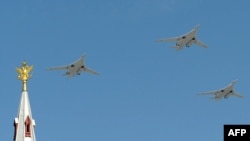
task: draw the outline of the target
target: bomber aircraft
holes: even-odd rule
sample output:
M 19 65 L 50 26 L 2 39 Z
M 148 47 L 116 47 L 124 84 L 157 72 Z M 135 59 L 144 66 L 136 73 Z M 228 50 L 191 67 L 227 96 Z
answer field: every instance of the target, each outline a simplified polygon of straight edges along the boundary
M 156 42 L 176 42 L 176 45 L 172 47 L 177 49 L 175 50 L 179 50 L 183 49 L 184 46 L 189 47 L 193 44 L 195 44 L 204 48 L 207 48 L 207 45 L 202 42 L 201 41 L 197 39 L 196 35 L 198 30 L 200 26 L 201 25 L 198 25 L 196 26 L 189 32 L 183 35 L 176 37 L 169 38 L 156 40 Z
M 72 77 L 76 75 L 80 75 L 81 73 L 81 72 L 85 71 L 93 74 L 98 75 L 99 73 L 89 68 L 85 65 L 85 61 L 84 60 L 86 56 L 87 55 L 83 55 L 82 57 L 81 55 L 81 58 L 69 65 L 62 66 L 58 67 L 49 68 L 48 70 L 67 70 L 65 74 L 62 74 L 68 76 L 68 77 Z
M 222 98 L 228 98 L 230 96 L 235 96 L 241 98 L 242 98 L 244 97 L 235 91 L 234 90 L 234 85 L 236 84 L 237 80 L 233 81 L 227 86 L 219 90 L 211 91 L 209 92 L 205 92 L 197 95 L 214 95 L 213 99 L 216 100 L 220 100 Z

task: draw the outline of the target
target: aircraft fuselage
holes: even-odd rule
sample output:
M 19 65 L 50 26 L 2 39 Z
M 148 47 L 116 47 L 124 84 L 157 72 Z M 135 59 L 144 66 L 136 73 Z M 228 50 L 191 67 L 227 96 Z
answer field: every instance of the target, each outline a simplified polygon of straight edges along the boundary
M 189 47 L 195 42 L 196 38 L 196 31 L 198 30 L 194 29 L 188 33 L 184 35 L 177 41 L 176 46 L 180 47 L 184 47 L 183 46 Z
M 228 98 L 231 94 L 232 96 L 233 90 L 233 85 L 229 85 L 229 86 L 221 90 L 217 93 L 215 95 L 215 99 L 219 99 L 225 97 L 223 98 Z

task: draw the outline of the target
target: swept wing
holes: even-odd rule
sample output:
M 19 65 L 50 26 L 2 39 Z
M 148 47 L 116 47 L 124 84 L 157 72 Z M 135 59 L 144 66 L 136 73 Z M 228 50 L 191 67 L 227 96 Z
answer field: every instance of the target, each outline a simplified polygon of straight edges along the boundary
M 62 70 L 69 69 L 70 66 L 62 66 L 58 67 L 48 68 L 48 70 Z
M 217 90 L 217 91 L 204 92 L 197 95 L 205 95 L 218 94 L 216 93 L 221 92 Z
M 208 48 L 208 46 L 202 42 L 198 40 L 195 40 L 194 44 L 195 42 L 195 44 L 204 48 Z
M 174 42 L 179 40 L 181 38 L 177 37 L 172 37 L 174 38 L 169 38 L 156 40 L 156 42 Z
M 236 92 L 233 92 L 232 95 L 240 98 L 243 98 L 243 96 Z
M 95 75 L 99 75 L 99 73 L 91 69 L 86 67 L 85 70 L 85 71 Z

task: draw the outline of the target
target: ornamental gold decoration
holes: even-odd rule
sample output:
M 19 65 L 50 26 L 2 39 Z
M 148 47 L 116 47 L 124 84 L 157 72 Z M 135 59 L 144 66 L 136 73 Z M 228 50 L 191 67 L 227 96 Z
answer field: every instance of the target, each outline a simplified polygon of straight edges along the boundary
M 25 61 L 21 64 L 23 65 L 19 68 L 16 68 L 16 70 L 18 74 L 18 80 L 21 80 L 23 83 L 23 91 L 27 91 L 27 81 L 30 77 L 31 79 L 31 74 L 29 73 L 33 70 L 33 66 L 28 66 L 26 62 Z

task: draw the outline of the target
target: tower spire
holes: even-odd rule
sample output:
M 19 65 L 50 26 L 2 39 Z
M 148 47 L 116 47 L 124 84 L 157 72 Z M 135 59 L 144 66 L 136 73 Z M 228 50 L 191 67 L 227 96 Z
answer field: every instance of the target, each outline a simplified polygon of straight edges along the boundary
M 29 100 L 29 98 L 27 90 L 27 82 L 29 78 L 31 78 L 30 72 L 32 71 L 33 67 L 34 66 L 28 66 L 26 62 L 24 60 L 21 67 L 16 69 L 16 70 L 18 74 L 18 79 L 22 81 L 22 90 L 20 103 L 17 116 L 14 121 L 14 141 L 36 141 L 34 128 L 35 126 L 35 121 L 32 117 L 31 108 Z

